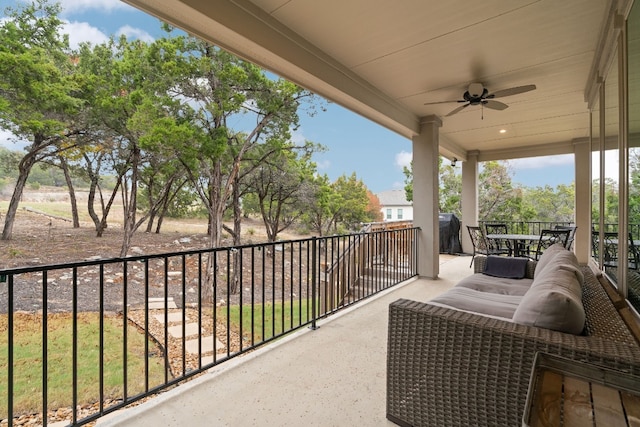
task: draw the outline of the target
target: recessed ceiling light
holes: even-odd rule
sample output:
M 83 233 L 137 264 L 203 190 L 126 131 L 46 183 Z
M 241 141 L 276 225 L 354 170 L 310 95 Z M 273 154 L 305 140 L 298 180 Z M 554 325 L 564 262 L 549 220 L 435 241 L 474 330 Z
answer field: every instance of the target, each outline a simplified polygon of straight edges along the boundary
M 507 132 L 507 130 L 505 129 L 501 129 L 500 128 L 499 133 L 503 134 Z

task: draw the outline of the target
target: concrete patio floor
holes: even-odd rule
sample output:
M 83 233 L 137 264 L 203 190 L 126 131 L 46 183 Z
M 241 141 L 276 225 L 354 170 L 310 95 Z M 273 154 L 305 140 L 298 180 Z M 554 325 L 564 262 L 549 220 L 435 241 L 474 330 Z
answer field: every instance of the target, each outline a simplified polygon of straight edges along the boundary
M 470 257 L 441 255 L 439 280 L 416 279 L 411 280 L 366 301 L 319 322 L 318 330 L 303 329 L 267 346 L 213 368 L 205 374 L 140 405 L 105 417 L 98 421 L 97 426 L 341 426 L 347 425 L 368 426 L 394 426 L 385 417 L 386 393 L 386 358 L 388 305 L 399 298 L 426 301 L 449 288 L 463 277 L 471 274 Z

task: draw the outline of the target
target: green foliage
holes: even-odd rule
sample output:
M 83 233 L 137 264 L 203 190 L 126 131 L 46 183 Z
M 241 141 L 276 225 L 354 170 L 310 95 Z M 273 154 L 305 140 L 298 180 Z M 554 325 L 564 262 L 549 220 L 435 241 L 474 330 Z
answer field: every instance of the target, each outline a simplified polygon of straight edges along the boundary
M 533 221 L 570 222 L 574 220 L 575 187 L 573 183 L 569 185 L 560 185 L 555 188 L 549 186 L 530 188 L 513 184 L 508 162 L 489 161 L 482 163 L 482 168 L 478 178 L 478 199 L 479 219 L 486 221 Z M 445 164 L 440 158 L 439 164 L 440 196 L 440 212 L 452 212 L 461 217 L 461 176 L 455 172 L 455 168 Z M 405 191 L 410 201 L 413 192 L 412 170 L 411 166 L 404 168 L 405 178 Z M 617 200 L 614 196 L 613 183 L 610 184 L 609 206 L 617 206 Z M 594 202 L 594 218 L 598 217 L 598 205 Z M 640 211 L 640 193 L 638 199 L 638 207 Z M 640 184 L 640 170 L 637 175 Z
M 628 224 L 640 224 L 640 150 L 637 148 L 631 148 L 629 154 L 630 157 L 629 162 L 629 177 L 630 183 L 628 187 L 629 194 L 628 199 L 629 206 L 628 207 L 629 213 Z
M 496 161 L 490 161 L 482 163 L 482 170 L 479 174 L 479 192 L 478 196 L 479 212 L 479 218 L 484 221 L 495 220 L 513 220 L 520 217 L 518 215 L 521 206 L 522 196 L 522 192 L 520 188 L 514 188 L 511 181 L 511 175 L 506 165 Z
M 33 141 L 37 137 L 46 139 L 62 137 L 69 128 L 65 118 L 74 115 L 82 105 L 81 100 L 75 97 L 78 87 L 71 72 L 72 64 L 69 58 L 68 37 L 61 35 L 62 21 L 57 17 L 61 10 L 59 4 L 50 5 L 44 0 L 37 0 L 18 9 L 7 9 L 5 13 L 10 19 L 3 20 L 0 26 L 0 115 L 0 128 L 4 128 L 25 139 Z
M 574 216 L 575 187 L 573 183 L 569 185 L 558 185 L 555 189 L 548 185 L 543 187 L 527 188 L 523 190 L 523 210 L 528 209 L 525 214 L 521 213 L 521 220 L 531 220 L 547 222 L 574 222 Z
M 461 175 L 457 174 L 455 168 L 449 164 L 444 164 L 442 157 L 439 157 L 439 189 L 440 193 L 439 202 L 439 212 L 446 213 L 453 213 L 460 218 L 462 217 L 461 193 L 462 189 Z
M 406 166 L 403 167 L 403 173 L 405 177 L 405 186 L 404 186 L 406 201 L 413 201 L 413 178 L 412 167 L 413 163 L 411 163 L 408 167 Z
M 327 175 L 316 175 L 311 182 L 311 188 L 309 200 L 304 204 L 304 213 L 302 220 L 304 225 L 319 235 L 324 235 L 331 232 L 340 233 L 359 230 L 362 223 L 379 221 L 379 202 L 372 195 L 362 180 L 358 179 L 354 172 L 350 176 L 342 175 L 335 182 L 331 183 Z

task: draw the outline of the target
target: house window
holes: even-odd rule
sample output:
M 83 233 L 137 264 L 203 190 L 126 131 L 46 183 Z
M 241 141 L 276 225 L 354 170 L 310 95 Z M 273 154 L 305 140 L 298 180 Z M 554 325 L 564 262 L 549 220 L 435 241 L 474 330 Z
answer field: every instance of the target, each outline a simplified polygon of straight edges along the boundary
M 392 209 L 388 208 L 387 210 L 386 208 L 386 219 L 388 220 L 392 219 Z
M 397 213 L 397 219 L 403 219 L 403 210 L 402 208 L 398 208 Z

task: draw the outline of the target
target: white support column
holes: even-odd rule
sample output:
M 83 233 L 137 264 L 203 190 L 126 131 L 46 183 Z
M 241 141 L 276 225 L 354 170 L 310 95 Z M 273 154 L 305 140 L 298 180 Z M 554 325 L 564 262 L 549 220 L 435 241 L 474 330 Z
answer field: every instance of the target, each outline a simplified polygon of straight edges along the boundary
M 420 277 L 437 278 L 439 271 L 439 182 L 438 175 L 439 153 L 439 129 L 442 125 L 441 119 L 436 116 L 424 117 L 421 123 L 421 133 L 412 139 L 413 145 L 413 189 L 414 225 L 421 228 L 418 245 L 419 254 L 418 265 L 418 273 Z
M 575 183 L 575 223 L 577 227 L 574 244 L 574 251 L 580 264 L 586 264 L 590 257 L 591 247 L 591 154 L 590 141 L 587 139 L 583 141 L 574 142 Z
M 462 180 L 461 203 L 462 214 L 461 223 L 461 240 L 463 252 L 469 254 L 473 253 L 473 247 L 466 225 L 476 226 L 478 222 L 478 158 L 479 152 L 475 150 L 467 153 L 467 160 L 462 163 Z

